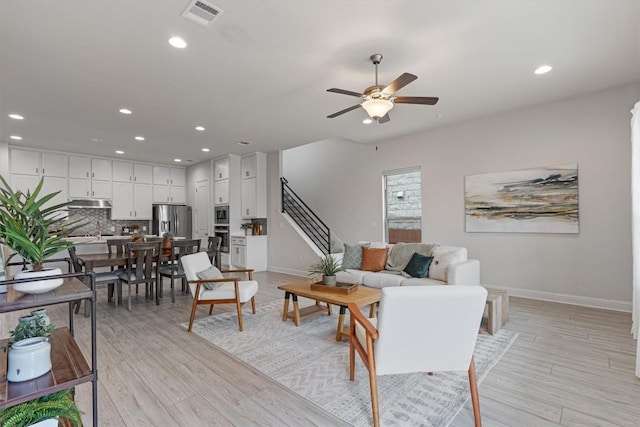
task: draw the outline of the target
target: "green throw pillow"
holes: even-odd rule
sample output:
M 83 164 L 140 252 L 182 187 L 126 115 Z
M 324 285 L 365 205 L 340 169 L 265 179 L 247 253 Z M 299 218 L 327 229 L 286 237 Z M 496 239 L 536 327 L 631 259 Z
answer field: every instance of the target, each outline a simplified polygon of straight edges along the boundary
M 223 279 L 224 277 L 220 271 L 214 266 L 212 266 L 205 270 L 196 273 L 196 276 L 201 280 L 210 280 Z M 216 283 L 203 283 L 202 286 L 207 290 L 214 290 L 224 284 L 224 282 L 218 282 Z
M 344 253 L 342 263 L 342 267 L 346 269 L 355 269 L 359 270 L 361 268 L 362 260 L 362 250 L 363 244 L 358 244 L 352 245 L 344 243 Z
M 426 256 L 415 252 L 406 266 L 403 271 L 413 277 L 419 278 L 426 277 L 433 258 L 432 256 Z

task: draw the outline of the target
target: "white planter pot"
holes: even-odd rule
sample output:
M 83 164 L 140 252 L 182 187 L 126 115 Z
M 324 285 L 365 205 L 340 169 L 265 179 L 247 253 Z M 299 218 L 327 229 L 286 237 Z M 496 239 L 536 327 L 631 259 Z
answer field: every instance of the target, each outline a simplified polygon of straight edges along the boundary
M 48 419 L 35 423 L 27 427 L 57 427 L 58 425 L 58 417 L 54 418 Z
M 50 359 L 51 346 L 46 337 L 35 337 L 29 338 L 13 343 L 9 352 L 8 357 L 7 380 L 13 382 L 20 382 L 27 381 L 40 376 L 48 372 L 51 368 L 51 357 Z
M 63 278 L 53 278 L 55 279 L 44 280 L 22 283 L 17 283 L 13 285 L 15 290 L 23 293 L 34 294 L 46 293 L 60 286 L 63 282 Z M 61 275 L 62 271 L 58 268 L 51 269 L 45 269 L 41 271 L 20 271 L 15 275 L 15 279 L 20 279 L 38 277 L 43 277 Z
M 329 286 L 336 286 L 337 280 L 336 276 L 335 275 L 331 276 L 324 275 L 322 276 L 323 280 L 322 281 L 324 285 Z

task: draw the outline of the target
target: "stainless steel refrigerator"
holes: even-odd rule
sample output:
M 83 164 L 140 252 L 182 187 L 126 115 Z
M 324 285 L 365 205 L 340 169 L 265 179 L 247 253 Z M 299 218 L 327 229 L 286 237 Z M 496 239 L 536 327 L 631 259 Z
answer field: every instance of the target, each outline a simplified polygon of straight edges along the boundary
M 181 205 L 153 204 L 152 234 L 160 236 L 169 231 L 174 237 L 182 237 L 188 239 L 192 239 L 192 210 L 191 206 Z

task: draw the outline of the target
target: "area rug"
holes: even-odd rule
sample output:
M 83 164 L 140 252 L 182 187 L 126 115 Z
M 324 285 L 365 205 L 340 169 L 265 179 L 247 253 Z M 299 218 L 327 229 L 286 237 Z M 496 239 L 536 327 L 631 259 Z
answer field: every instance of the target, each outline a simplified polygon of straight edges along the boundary
M 282 301 L 275 301 L 259 306 L 255 316 L 245 309 L 243 313 L 244 331 L 239 333 L 235 311 L 211 316 L 197 320 L 193 327 L 193 332 L 239 359 L 253 366 L 271 378 L 354 426 L 367 426 L 372 424 L 368 374 L 358 355 L 355 382 L 349 381 L 349 346 L 347 341 L 336 342 L 337 309 L 332 316 L 321 315 L 302 321 L 298 328 L 291 320 L 284 323 L 281 319 Z M 422 374 L 411 374 L 379 376 L 378 381 L 381 422 L 383 426 L 448 426 L 470 397 L 467 372 L 455 373 L 438 373 L 433 376 Z M 507 350 L 517 337 L 516 333 L 502 329 L 493 336 L 485 333 L 479 335 L 474 355 L 478 380 L 482 380 Z

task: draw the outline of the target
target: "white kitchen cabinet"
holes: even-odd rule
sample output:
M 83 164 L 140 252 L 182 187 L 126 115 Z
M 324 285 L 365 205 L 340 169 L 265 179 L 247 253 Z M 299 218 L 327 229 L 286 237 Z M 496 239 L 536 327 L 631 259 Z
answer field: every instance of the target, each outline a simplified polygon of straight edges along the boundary
M 11 174 L 11 186 L 14 191 L 20 191 L 26 195 L 27 191 L 33 192 L 33 191 L 39 183 L 40 177 L 36 175 L 27 175 Z
M 92 158 L 91 161 L 91 170 L 92 172 L 91 176 L 93 180 L 104 181 L 112 181 L 112 161 L 104 159 Z
M 92 187 L 91 198 L 96 199 L 112 199 L 112 185 L 111 181 L 101 181 L 93 180 L 91 186 Z
M 133 181 L 140 184 L 153 184 L 153 166 L 146 164 L 134 163 L 133 167 L 134 171 L 134 177 Z
M 171 177 L 170 167 L 158 166 L 153 166 L 153 183 L 156 185 L 170 185 Z
M 82 199 L 91 198 L 91 181 L 86 179 L 69 179 L 69 199 Z
M 230 241 L 230 246 L 231 268 L 248 269 L 254 269 L 255 272 L 267 270 L 267 236 L 231 236 Z
M 113 195 L 111 213 L 111 220 L 128 220 L 132 219 L 141 220 L 145 220 L 152 219 L 152 184 L 144 184 L 120 182 L 113 182 Z
M 91 158 L 87 157 L 69 156 L 69 177 L 76 179 L 91 179 Z
M 44 152 L 42 152 L 41 157 L 41 161 L 42 175 L 45 176 L 65 178 L 68 176 L 68 156 L 63 154 Z M 67 187 L 66 182 L 64 187 Z
M 254 155 L 246 156 L 241 159 L 241 175 L 242 179 L 252 178 L 256 177 L 256 169 L 257 157 L 254 153 Z
M 40 174 L 40 153 L 37 151 L 26 150 L 12 149 L 10 158 L 11 162 L 11 167 L 10 169 L 12 174 L 23 174 L 36 175 Z
M 267 191 L 266 160 L 266 153 L 255 153 L 242 158 L 242 165 L 241 202 L 241 212 L 242 218 L 265 218 L 267 213 L 267 206 L 266 195 Z
M 224 179 L 226 180 L 215 181 L 214 186 L 215 205 L 220 205 L 229 204 L 229 179 Z
M 227 179 L 229 178 L 229 158 L 228 157 L 219 159 L 214 162 L 214 180 L 217 181 Z
M 68 179 L 64 177 L 45 177 L 42 185 L 41 195 L 45 195 L 58 192 L 58 194 L 42 206 L 49 207 L 68 202 L 69 198 L 68 193 Z M 66 207 L 60 218 L 65 218 L 68 216 Z
M 112 165 L 112 176 L 113 182 L 129 182 L 133 181 L 133 164 L 129 162 L 124 162 L 114 161 Z
M 170 186 L 166 185 L 153 185 L 153 203 L 170 203 L 171 192 Z
M 186 169 L 182 168 L 170 168 L 170 185 L 174 186 L 178 186 L 185 187 L 186 185 Z
M 186 188 L 182 186 L 171 186 L 170 189 L 170 195 L 171 203 L 182 204 L 186 203 Z

